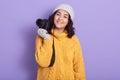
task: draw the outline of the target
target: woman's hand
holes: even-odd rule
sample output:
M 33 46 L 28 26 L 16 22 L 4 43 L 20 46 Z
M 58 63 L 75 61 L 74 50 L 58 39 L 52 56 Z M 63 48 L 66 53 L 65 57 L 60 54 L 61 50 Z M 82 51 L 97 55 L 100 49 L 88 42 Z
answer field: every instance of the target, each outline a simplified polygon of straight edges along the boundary
M 37 30 L 38 35 L 42 37 L 44 39 L 49 39 L 50 37 L 50 36 L 47 31 L 47 30 L 40 28 Z

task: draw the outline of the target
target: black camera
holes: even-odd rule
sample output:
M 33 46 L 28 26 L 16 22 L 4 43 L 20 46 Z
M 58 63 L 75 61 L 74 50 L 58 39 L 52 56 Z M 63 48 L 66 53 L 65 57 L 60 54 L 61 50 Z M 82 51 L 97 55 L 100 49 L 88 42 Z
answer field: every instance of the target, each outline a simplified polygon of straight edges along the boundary
M 48 30 L 48 29 L 50 25 L 49 26 L 49 21 L 46 19 L 37 19 L 36 21 L 36 25 L 40 28 L 42 28 Z

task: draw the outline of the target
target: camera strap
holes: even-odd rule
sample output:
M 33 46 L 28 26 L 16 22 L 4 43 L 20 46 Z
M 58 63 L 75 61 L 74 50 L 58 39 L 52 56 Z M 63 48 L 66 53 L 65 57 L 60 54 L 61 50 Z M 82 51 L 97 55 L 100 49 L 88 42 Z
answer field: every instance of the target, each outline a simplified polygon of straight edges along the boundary
M 54 37 L 53 39 L 52 50 L 52 54 L 51 61 L 49 67 L 52 67 L 54 65 L 55 59 L 55 52 L 54 41 Z

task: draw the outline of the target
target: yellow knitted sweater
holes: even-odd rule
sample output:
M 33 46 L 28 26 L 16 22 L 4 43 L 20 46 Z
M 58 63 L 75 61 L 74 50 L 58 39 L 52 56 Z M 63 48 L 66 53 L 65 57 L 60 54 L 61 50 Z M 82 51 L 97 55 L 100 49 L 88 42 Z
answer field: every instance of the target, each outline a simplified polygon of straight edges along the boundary
M 72 38 L 68 38 L 66 33 L 65 32 L 58 34 L 60 33 L 54 32 L 54 36 L 52 36 L 52 34 L 50 39 L 49 39 L 44 40 L 39 36 L 37 34 L 36 41 L 35 58 L 38 65 L 37 78 L 37 80 L 86 80 L 85 72 L 84 67 L 84 63 L 82 55 L 82 52 L 78 38 L 74 35 Z M 53 41 L 53 37 L 54 37 L 55 53 L 55 62 L 53 66 L 54 67 L 48 67 L 50 63 L 52 54 L 52 47 Z

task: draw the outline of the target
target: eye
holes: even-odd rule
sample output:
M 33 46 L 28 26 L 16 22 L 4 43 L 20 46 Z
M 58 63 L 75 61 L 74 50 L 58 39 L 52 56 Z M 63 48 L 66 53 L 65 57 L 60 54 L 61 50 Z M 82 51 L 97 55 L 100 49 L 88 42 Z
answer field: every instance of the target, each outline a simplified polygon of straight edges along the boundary
M 56 15 L 60 15 L 58 12 Z
M 60 14 L 61 13 L 57 12 L 56 15 L 59 16 Z
M 68 19 L 68 16 L 66 15 L 63 17 Z

